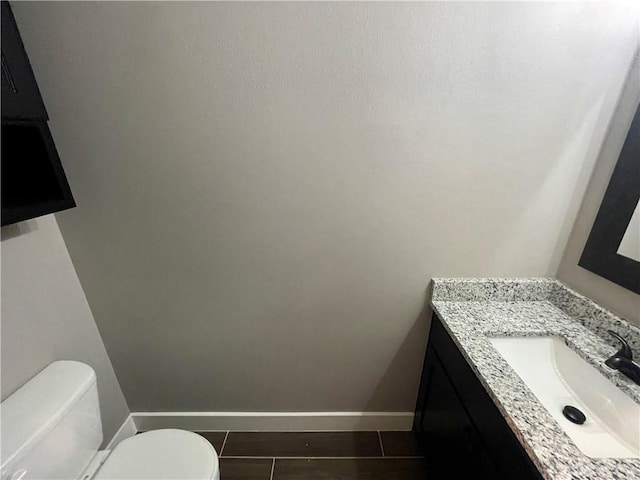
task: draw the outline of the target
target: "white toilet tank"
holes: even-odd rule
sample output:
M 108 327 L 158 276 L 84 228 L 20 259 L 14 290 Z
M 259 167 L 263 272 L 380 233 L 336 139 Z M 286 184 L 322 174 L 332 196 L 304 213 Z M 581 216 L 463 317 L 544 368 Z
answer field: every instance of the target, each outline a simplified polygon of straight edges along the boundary
M 1 480 L 58 479 L 78 479 L 96 453 L 102 441 L 102 430 L 95 373 L 90 366 L 74 361 L 58 361 L 52 363 L 4 401 L 0 406 L 1 464 Z

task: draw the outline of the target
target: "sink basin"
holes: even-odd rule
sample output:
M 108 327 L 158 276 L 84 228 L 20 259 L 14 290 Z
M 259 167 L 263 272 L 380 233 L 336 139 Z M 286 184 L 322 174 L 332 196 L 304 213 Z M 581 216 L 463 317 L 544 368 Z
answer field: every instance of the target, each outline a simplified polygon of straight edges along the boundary
M 557 338 L 549 337 L 503 337 L 488 339 L 515 371 L 580 450 L 586 455 L 593 458 L 640 458 L 640 407 L 597 370 Z M 570 422 L 561 411 L 568 405 L 574 406 L 584 413 L 586 421 L 580 425 Z

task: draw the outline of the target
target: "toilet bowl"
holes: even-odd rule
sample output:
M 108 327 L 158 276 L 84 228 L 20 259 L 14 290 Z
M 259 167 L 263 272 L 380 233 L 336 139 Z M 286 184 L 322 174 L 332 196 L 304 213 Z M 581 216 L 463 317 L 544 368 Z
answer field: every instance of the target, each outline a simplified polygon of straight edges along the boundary
M 102 464 L 93 477 L 94 480 L 152 479 L 156 480 L 175 479 L 192 479 L 219 480 L 219 471 L 217 454 L 209 442 L 199 435 L 183 430 L 166 429 L 146 432 L 127 439 L 119 443 Z
M 58 479 L 99 480 L 167 480 L 171 479 L 216 480 L 220 478 L 218 456 L 209 442 L 198 434 L 182 430 L 170 429 L 150 431 L 123 440 L 111 451 L 98 450 L 103 439 L 95 372 L 87 365 L 73 361 L 59 361 L 51 364 L 0 404 L 2 450 L 0 454 L 2 480 Z

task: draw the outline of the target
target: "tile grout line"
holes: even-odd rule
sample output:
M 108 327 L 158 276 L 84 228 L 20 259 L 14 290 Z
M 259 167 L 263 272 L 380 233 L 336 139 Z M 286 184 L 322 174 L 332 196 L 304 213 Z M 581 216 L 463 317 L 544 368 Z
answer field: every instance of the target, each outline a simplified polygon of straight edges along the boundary
M 224 438 L 221 448 L 219 456 L 222 457 L 223 451 L 227 441 L 227 439 L 229 435 L 229 431 L 227 431 Z
M 383 449 L 383 444 L 380 431 L 377 431 L 378 436 L 379 440 L 379 442 L 381 450 L 382 457 L 385 457 L 384 448 Z
M 275 467 L 275 463 L 276 459 L 274 456 L 272 463 L 270 475 L 270 479 L 268 480 L 273 480 L 273 476 Z
M 267 459 L 294 460 L 298 460 L 302 459 L 307 460 L 356 460 L 360 459 L 367 460 L 374 460 L 417 459 L 423 459 L 425 456 L 387 456 L 383 457 L 379 456 L 303 456 L 262 456 L 250 455 L 246 456 L 240 455 L 232 455 L 230 456 L 225 456 L 226 459 Z

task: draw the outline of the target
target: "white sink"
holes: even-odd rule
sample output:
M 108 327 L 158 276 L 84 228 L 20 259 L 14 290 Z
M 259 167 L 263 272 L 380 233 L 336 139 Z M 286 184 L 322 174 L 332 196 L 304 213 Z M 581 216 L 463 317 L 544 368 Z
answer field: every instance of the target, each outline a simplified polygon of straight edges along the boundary
M 640 406 L 620 390 L 615 385 L 568 347 L 560 339 L 549 337 L 504 337 L 489 339 L 492 344 L 505 359 L 572 440 L 585 455 L 595 458 L 640 458 Z M 586 422 L 581 425 L 574 424 L 564 417 L 562 411 L 565 405 L 571 405 L 581 410 L 586 415 Z

